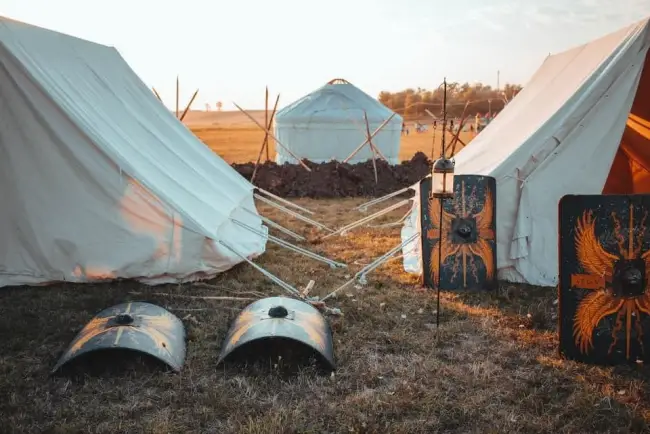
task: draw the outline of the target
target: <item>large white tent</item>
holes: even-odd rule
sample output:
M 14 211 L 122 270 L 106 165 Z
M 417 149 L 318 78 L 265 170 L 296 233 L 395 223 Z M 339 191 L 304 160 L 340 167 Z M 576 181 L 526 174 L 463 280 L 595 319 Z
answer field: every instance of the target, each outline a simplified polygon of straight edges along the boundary
M 525 87 L 486 129 L 456 156 L 456 173 L 493 176 L 497 183 L 497 265 L 500 279 L 546 286 L 556 285 L 558 275 L 558 202 L 566 194 L 650 193 L 650 55 L 650 21 L 646 19 L 589 43 L 547 58 Z M 405 248 L 409 255 L 404 264 L 407 270 L 419 273 L 419 242 Z M 402 231 L 405 237 L 417 230 L 419 210 L 417 206 Z
M 115 49 L 0 17 L 0 285 L 43 284 L 55 281 L 85 282 L 104 279 L 134 278 L 151 284 L 212 276 L 265 251 L 266 239 L 233 223 L 231 217 L 265 232 L 254 204 L 252 185 L 206 147 L 161 104 Z
M 395 113 L 391 110 L 355 86 L 342 79 L 334 79 L 318 89 L 294 102 L 281 110 L 276 115 L 274 132 L 279 141 L 298 157 L 319 163 L 335 160 L 343 161 L 367 138 L 367 129 L 364 114 L 366 114 L 371 134 Z M 396 113 L 384 127 L 372 138 L 372 142 L 392 165 L 399 163 L 399 153 L 401 134 L 402 118 Z M 294 157 L 280 146 L 276 146 L 276 160 L 277 164 L 290 163 L 297 163 Z M 373 158 L 372 150 L 366 145 L 348 162 L 353 163 L 363 162 Z

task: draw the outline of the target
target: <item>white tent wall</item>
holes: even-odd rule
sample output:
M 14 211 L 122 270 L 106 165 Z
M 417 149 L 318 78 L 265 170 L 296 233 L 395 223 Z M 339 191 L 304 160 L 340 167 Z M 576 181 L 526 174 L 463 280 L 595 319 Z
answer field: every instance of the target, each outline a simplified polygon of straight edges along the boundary
M 265 231 L 255 208 L 251 185 L 204 145 L 161 104 L 130 68 L 115 49 L 7 19 L 0 19 L 0 239 L 0 285 L 42 284 L 60 280 L 79 282 L 117 278 L 136 278 L 148 283 L 173 282 L 214 275 L 241 262 L 240 258 L 216 242 L 223 240 L 249 258 L 264 253 L 266 240 L 232 223 L 230 216 Z
M 296 124 L 289 126 L 276 124 L 275 134 L 282 144 L 291 144 L 286 146 L 297 156 L 317 163 L 321 163 L 334 160 L 343 161 L 366 139 L 365 122 L 361 112 L 359 125 L 348 125 L 317 123 Z M 394 125 L 387 125 L 374 136 L 372 140 L 373 145 L 377 147 L 392 165 L 399 164 L 399 146 L 401 135 L 401 123 L 399 127 Z M 347 162 L 353 164 L 368 161 L 374 157 L 370 148 L 367 144 Z M 287 163 L 296 165 L 296 160 L 280 147 L 277 146 L 276 163 L 281 164 Z M 369 122 L 371 134 L 382 122 Z
M 297 156 L 319 163 L 335 160 L 343 161 L 360 145 L 365 141 L 367 135 L 364 111 L 367 116 L 371 134 L 394 114 L 391 110 L 353 85 L 346 82 L 340 83 L 328 84 L 289 105 L 277 113 L 274 128 L 274 132 L 279 141 Z M 401 135 L 402 117 L 395 114 L 392 119 L 372 138 L 372 142 L 388 160 L 390 164 L 398 164 Z M 355 163 L 367 161 L 373 157 L 370 147 L 366 145 L 348 162 Z M 276 159 L 277 164 L 298 162 L 287 152 L 278 145 Z
M 601 194 L 620 143 L 639 82 L 650 43 L 649 22 L 645 20 L 585 45 L 548 58 L 525 87 L 490 125 L 456 156 L 456 173 L 495 176 L 497 184 L 497 267 L 500 279 L 544 286 L 555 286 L 558 275 L 558 202 L 565 194 Z

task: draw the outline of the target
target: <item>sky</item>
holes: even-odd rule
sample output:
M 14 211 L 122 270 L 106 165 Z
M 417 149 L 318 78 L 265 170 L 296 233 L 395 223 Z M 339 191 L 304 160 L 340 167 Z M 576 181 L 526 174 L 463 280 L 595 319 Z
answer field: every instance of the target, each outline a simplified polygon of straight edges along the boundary
M 206 103 L 222 102 L 224 111 L 234 109 L 233 101 L 247 109 L 263 109 L 265 85 L 269 87 L 271 104 L 280 92 L 280 108 L 320 87 L 332 78 L 344 78 L 376 98 L 381 90 L 398 91 L 409 87 L 436 88 L 445 77 L 451 82 L 482 82 L 496 87 L 498 70 L 501 84 L 512 83 L 525 84 L 546 56 L 582 44 L 650 16 L 650 0 L 380 0 L 331 0 L 324 2 L 297 0 L 185 0 L 181 1 L 157 0 L 0 0 L 0 15 L 115 47 L 147 85 L 155 87 L 170 108 L 175 104 L 175 79 L 180 75 L 181 105 L 186 104 L 194 90 L 200 89 L 193 109 L 204 109 Z

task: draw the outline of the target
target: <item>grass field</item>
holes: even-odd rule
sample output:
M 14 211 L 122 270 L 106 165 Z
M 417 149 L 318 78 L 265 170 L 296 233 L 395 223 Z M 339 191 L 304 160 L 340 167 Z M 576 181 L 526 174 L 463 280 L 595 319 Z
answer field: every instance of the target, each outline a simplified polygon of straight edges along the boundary
M 149 287 L 133 282 L 6 289 L 0 292 L 0 427 L 2 433 L 405 433 L 545 433 L 648 432 L 650 409 L 646 369 L 634 367 L 600 368 L 562 360 L 558 355 L 556 292 L 551 289 L 505 284 L 493 293 L 442 293 L 441 329 L 435 330 L 436 294 L 420 289 L 416 278 L 404 273 L 399 258 L 370 274 L 369 285 L 349 288 L 327 304 L 342 309 L 343 317 L 330 317 L 339 369 L 331 376 L 322 376 L 309 369 L 290 376 L 271 364 L 246 370 L 215 368 L 220 347 L 231 322 L 249 301 L 217 301 L 187 296 L 251 296 L 283 294 L 281 290 L 248 264 L 241 265 L 204 284 Z M 117 303 L 139 300 L 157 303 L 184 319 L 188 335 L 186 364 L 178 375 L 136 367 L 110 375 L 50 378 L 47 373 L 79 330 L 100 310 Z M 399 228 L 365 228 L 306 247 L 349 265 L 349 269 L 335 270 L 272 245 L 256 262 L 294 286 L 303 287 L 311 278 L 317 283 L 311 293 L 324 295 L 347 280 L 356 271 L 400 242 Z M 229 161 L 248 161 L 256 153 L 262 134 L 244 125 L 221 129 L 213 124 L 210 130 L 196 131 Z M 314 200 L 295 200 L 314 211 L 319 221 L 336 228 L 361 218 L 353 209 L 362 199 Z M 315 232 L 260 203 L 260 212 L 293 230 L 315 236 Z M 375 225 L 396 221 L 407 210 L 401 209 L 379 219 Z

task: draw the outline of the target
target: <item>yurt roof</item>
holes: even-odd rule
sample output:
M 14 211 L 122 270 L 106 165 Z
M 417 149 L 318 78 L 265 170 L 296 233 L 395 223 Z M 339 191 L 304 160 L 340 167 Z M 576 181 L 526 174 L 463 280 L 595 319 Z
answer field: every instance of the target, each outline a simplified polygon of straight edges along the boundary
M 365 112 L 370 122 L 383 122 L 393 114 L 391 110 L 375 99 L 344 79 L 333 79 L 318 89 L 292 103 L 277 113 L 276 117 L 277 123 L 327 122 L 345 122 L 362 120 Z M 393 123 L 399 122 L 401 125 L 402 119 L 399 115 L 395 115 L 391 121 Z

